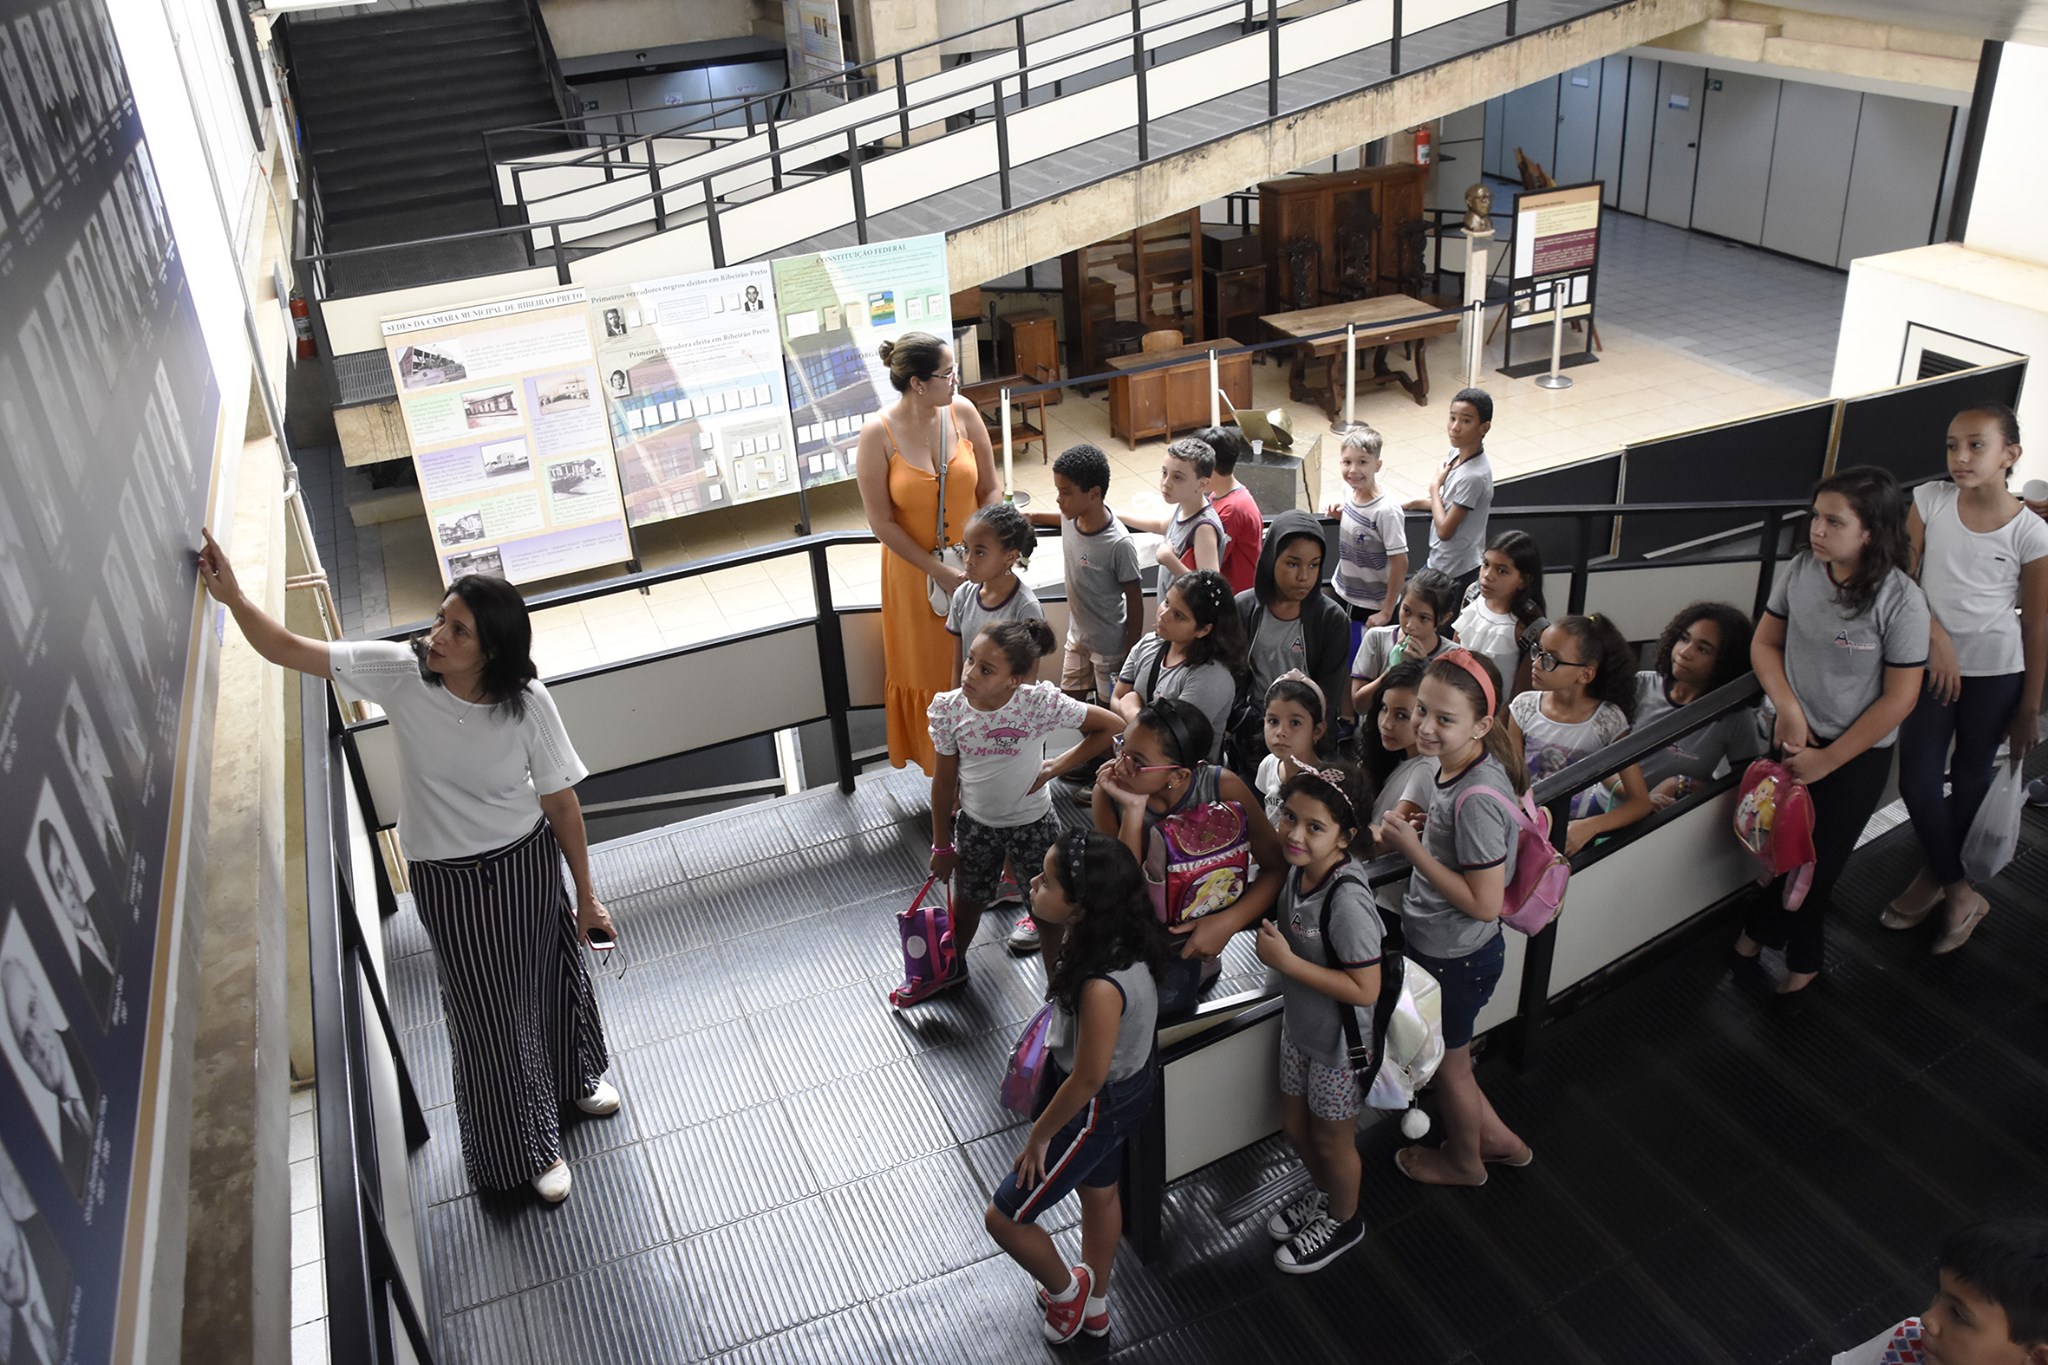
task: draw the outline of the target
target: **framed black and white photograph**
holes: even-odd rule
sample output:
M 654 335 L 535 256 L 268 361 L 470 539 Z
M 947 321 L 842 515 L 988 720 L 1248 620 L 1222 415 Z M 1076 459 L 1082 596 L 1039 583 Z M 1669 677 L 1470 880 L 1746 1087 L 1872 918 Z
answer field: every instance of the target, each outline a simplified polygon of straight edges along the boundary
M 133 668 L 140 695 L 147 700 L 157 695 L 159 679 L 148 641 L 155 635 L 126 556 L 118 543 L 109 543 L 102 565 L 101 573 L 114 629 Z M 150 704 L 145 700 L 145 713 Z
M 119 920 L 112 910 L 110 891 L 94 883 L 51 783 L 45 778 L 25 852 L 34 879 L 71 966 L 103 1032 L 110 1022 L 117 975 Z
M 140 786 L 148 771 L 149 750 L 133 690 L 120 663 L 100 604 L 96 601 L 89 607 L 82 635 L 83 650 L 93 689 L 107 712 L 113 729 L 114 747 L 128 769 L 131 783 Z
M 76 401 L 71 384 L 40 313 L 30 311 L 17 335 L 28 373 L 24 376 L 29 396 L 54 438 L 55 454 L 74 490 L 82 488 L 86 477 L 84 436 L 75 423 Z
M 103 291 L 93 277 L 82 245 L 74 243 L 66 254 L 66 268 L 73 296 L 82 316 L 107 384 L 112 385 L 119 373 L 121 338 L 117 336 L 115 314 L 109 311 Z
M 52 370 L 63 378 L 48 386 L 37 380 L 46 411 L 54 396 L 76 394 L 84 410 L 89 431 L 97 431 L 106 411 L 104 403 L 85 403 L 82 398 L 104 382 L 111 382 L 103 360 L 104 348 L 89 335 L 66 286 L 62 270 L 51 276 L 43 291 L 44 306 L 51 323 L 50 335 L 57 346 Z
M 96 1135 L 100 1088 L 68 1016 L 60 1006 L 44 964 L 29 937 L 21 914 L 15 909 L 0 927 L 0 1006 L 4 1006 L 5 1028 L 0 1028 L 0 1048 L 24 1098 L 35 1127 L 39 1128 L 74 1198 L 84 1200 Z
M 63 711 L 58 724 L 57 738 L 64 762 L 87 816 L 86 827 L 100 847 L 108 866 L 117 869 L 125 864 L 128 841 L 127 829 L 129 814 L 126 802 L 114 780 L 112 766 L 80 686 L 74 679 L 67 688 Z
M 504 577 L 504 567 L 500 551 L 495 548 L 486 549 L 449 555 L 446 559 L 450 581 L 468 574 L 481 574 Z
M 47 7 L 37 13 L 45 52 L 75 132 L 81 143 L 89 141 L 99 120 L 97 101 L 80 72 L 75 71 L 69 55 L 61 22 L 53 7 Z
M 49 1223 L 37 1205 L 10 1154 L 0 1146 L 0 1309 L 0 1361 L 7 1365 L 61 1365 L 65 1361 L 74 1274 Z
M 112 81 L 117 103 L 125 101 L 128 94 L 125 70 L 121 61 L 118 40 L 114 32 L 110 14 L 105 6 L 90 0 L 70 0 L 80 11 L 81 22 L 96 32 Z
M 27 68 L 10 27 L 0 22 L 0 86 L 5 88 L 9 105 L 14 111 L 36 184 L 46 186 L 55 178 L 58 161 L 51 134 L 28 76 Z
M 161 407 L 172 449 L 185 475 L 189 477 L 195 470 L 178 404 L 167 370 L 160 359 L 155 371 L 154 384 L 157 400 Z
M 0 189 L 4 189 L 9 211 L 15 222 L 19 223 L 35 202 L 35 189 L 22 145 L 17 139 L 4 112 L 0 112 Z
M 55 3 L 45 13 L 54 15 L 61 26 L 69 61 L 89 101 L 94 107 L 96 122 L 104 121 L 115 109 L 117 102 L 101 68 L 96 54 L 91 48 L 69 4 Z
M 162 637 L 168 622 L 168 606 L 161 574 L 164 544 L 153 523 L 144 517 L 135 484 L 124 489 L 119 500 L 119 517 L 153 626 L 151 637 Z M 138 471 L 137 482 L 145 476 Z
M 37 429 L 35 419 L 13 362 L 0 356 L 0 450 L 4 450 L 26 496 L 27 509 L 41 537 L 47 561 L 56 559 L 62 547 L 64 528 L 63 514 L 47 464 L 52 455 L 49 444 Z
M 15 31 L 31 80 L 34 95 L 44 124 L 53 138 L 61 161 L 69 162 L 77 151 L 80 131 L 73 123 L 65 93 L 58 82 L 44 50 L 41 35 L 33 16 L 25 15 L 15 20 Z
M 126 232 L 118 211 L 116 191 L 109 190 L 102 195 L 97 216 L 88 227 L 88 238 L 96 257 L 105 256 L 104 268 L 119 281 L 128 305 L 140 316 L 146 308 L 147 296 L 140 276 L 138 260 L 126 238 Z
M 167 250 L 174 240 L 169 219 L 161 194 L 160 183 L 147 142 L 137 142 L 134 161 L 138 171 L 138 180 L 146 196 L 150 212 L 155 220 L 157 230 Z
M 5 616 L 17 648 L 25 651 L 34 624 L 37 597 L 30 547 L 7 499 L 0 498 L 0 614 Z

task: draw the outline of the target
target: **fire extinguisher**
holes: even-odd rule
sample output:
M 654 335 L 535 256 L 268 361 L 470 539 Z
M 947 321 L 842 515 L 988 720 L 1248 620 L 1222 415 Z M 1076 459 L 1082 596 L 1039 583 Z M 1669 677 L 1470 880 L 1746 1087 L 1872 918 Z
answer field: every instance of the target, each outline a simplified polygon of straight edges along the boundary
M 317 350 L 310 319 L 309 307 L 301 290 L 294 289 L 289 296 L 289 308 L 296 336 L 296 357 L 300 360 L 308 360 L 317 357 Z
M 1432 161 L 1432 129 L 1426 125 L 1416 129 L 1414 134 L 1415 142 L 1414 160 L 1417 166 L 1429 166 Z

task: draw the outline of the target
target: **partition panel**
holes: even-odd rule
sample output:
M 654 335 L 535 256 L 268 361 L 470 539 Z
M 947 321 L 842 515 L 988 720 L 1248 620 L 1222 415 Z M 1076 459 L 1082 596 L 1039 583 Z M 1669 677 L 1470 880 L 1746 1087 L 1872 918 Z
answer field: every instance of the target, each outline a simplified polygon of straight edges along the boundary
M 587 286 L 622 285 L 713 268 L 708 225 L 701 220 L 571 261 L 570 276 L 574 283 Z
M 1639 839 L 1573 875 L 1559 927 L 1550 985 L 1553 996 L 1631 954 L 1693 918 L 1703 905 L 1712 905 L 1755 881 L 1755 865 L 1731 832 L 1737 793 L 1732 789 L 1715 798 L 1678 811 L 1660 821 L 1655 836 Z M 1666 894 L 1675 868 L 1683 868 L 1684 896 Z
M 1870 464 L 1885 468 L 1903 482 L 1912 483 L 1946 475 L 1945 437 L 1948 424 L 1957 413 L 1974 404 L 2016 406 L 2026 372 L 2025 359 L 1956 373 L 1944 379 L 1925 381 L 1846 400 L 1835 467 Z
M 863 165 L 865 204 L 870 216 L 922 200 L 940 183 L 963 183 L 998 173 L 996 126 L 991 121 L 975 125 Z
M 1278 1060 L 1281 1016 L 1277 1013 L 1163 1068 L 1162 1079 L 1166 1145 L 1165 1178 L 1170 1182 L 1261 1140 L 1280 1129 Z M 1219 1096 L 1229 1096 L 1233 1102 L 1219 1105 Z
M 1128 76 L 1010 115 L 1007 120 L 1012 165 L 1022 164 L 1092 141 L 1108 133 L 1137 125 L 1136 77 Z M 1147 81 L 1156 82 L 1158 77 L 1152 74 Z
M 789 186 L 778 195 L 721 210 L 719 220 L 727 261 L 768 256 L 790 244 L 824 232 L 852 220 L 854 213 L 850 173 L 842 171 L 807 182 Z
M 1498 483 L 1489 531 L 1521 530 L 1536 540 L 1545 563 L 1553 567 L 1571 564 L 1577 553 L 1579 530 L 1578 518 L 1531 515 L 1516 510 L 1525 507 L 1613 504 L 1619 500 L 1621 457 L 1617 452 L 1505 480 Z M 1591 523 L 1589 545 L 1596 554 L 1611 543 L 1613 518 L 1600 518 Z M 1427 545 L 1426 535 L 1419 543 L 1411 532 L 1411 547 Z
M 1821 474 L 1834 421 L 1833 401 L 1792 408 L 1627 447 L 1619 551 L 1624 558 L 1639 558 L 1665 553 L 1724 536 L 1761 521 L 1753 511 L 1704 511 L 1695 515 L 1627 517 L 1625 508 L 1632 503 L 1668 503 L 1700 500 L 1703 481 L 1751 500 L 1804 500 Z
M 1685 606 L 1700 599 L 1727 602 L 1748 616 L 1754 602 L 1759 566 L 1752 560 L 1725 563 L 1682 563 L 1601 570 L 1589 573 L 1586 610 L 1610 617 L 1628 640 L 1658 639 L 1668 622 Z M 1563 602 L 1563 577 L 1549 593 L 1553 617 L 1562 613 Z

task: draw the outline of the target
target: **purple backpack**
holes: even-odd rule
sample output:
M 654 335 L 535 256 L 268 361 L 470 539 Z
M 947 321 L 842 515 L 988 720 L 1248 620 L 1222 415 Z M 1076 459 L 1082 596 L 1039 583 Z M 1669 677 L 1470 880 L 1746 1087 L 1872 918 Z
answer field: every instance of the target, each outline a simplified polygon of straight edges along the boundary
M 1030 1118 L 1044 1068 L 1050 1024 L 1054 1006 L 1047 1001 L 1026 1024 L 1014 1047 L 1000 1090 L 1001 1102 L 1006 1109 Z

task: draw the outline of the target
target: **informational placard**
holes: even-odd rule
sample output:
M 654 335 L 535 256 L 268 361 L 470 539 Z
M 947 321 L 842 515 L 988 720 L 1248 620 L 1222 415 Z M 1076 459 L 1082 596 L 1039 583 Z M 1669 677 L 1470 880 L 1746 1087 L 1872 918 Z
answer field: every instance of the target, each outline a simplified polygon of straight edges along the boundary
M 520 584 L 627 561 L 632 554 L 584 289 L 567 289 L 539 295 L 475 304 L 384 321 L 381 326 L 445 585 L 467 573 L 489 573 Z
M 1594 278 L 1597 268 L 1602 184 L 1595 182 L 1519 194 L 1516 199 L 1511 288 L 1510 328 L 1549 327 L 1554 309 L 1562 304 L 1566 320 L 1590 316 L 1593 310 Z
M 784 0 L 785 35 L 790 85 L 798 87 L 811 86 L 792 95 L 798 115 L 816 114 L 842 101 L 843 95 L 839 83 L 812 84 L 844 75 L 845 57 L 837 0 Z
M 180 903 L 204 869 L 191 858 L 188 813 L 206 782 L 190 765 L 198 620 L 193 543 L 204 512 L 220 404 L 195 305 L 124 68 L 101 0 L 0 0 L 0 1026 L 0 1361 L 10 1365 L 92 1365 L 132 1356 L 152 1214 L 151 1171 L 163 1172 L 161 1076 Z
M 909 332 L 928 332 L 951 344 L 950 292 L 944 234 L 929 235 L 772 261 L 777 318 L 788 367 L 791 406 L 801 482 L 806 487 L 852 478 L 857 437 L 864 420 L 896 397 L 877 353 L 880 344 Z
M 592 291 L 589 306 L 627 518 L 638 525 L 798 491 L 798 454 L 790 417 L 787 378 L 777 329 L 771 268 L 764 262 Z

